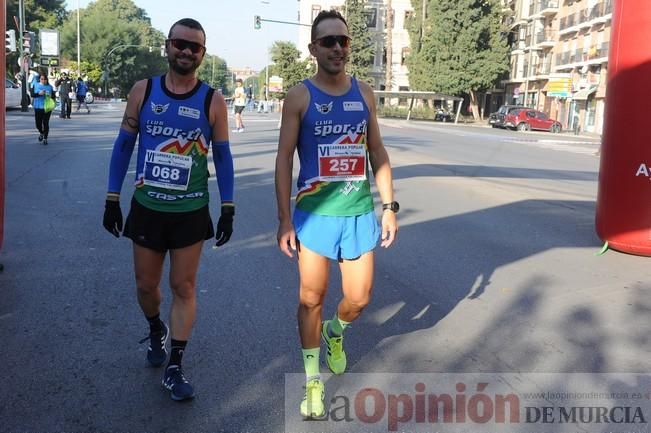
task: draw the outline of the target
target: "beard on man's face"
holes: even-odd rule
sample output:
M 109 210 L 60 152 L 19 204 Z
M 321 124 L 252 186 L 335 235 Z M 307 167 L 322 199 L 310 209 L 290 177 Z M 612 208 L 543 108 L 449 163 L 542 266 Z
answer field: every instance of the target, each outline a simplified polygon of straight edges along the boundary
M 193 73 L 197 70 L 201 63 L 201 58 L 198 59 L 192 56 L 187 56 L 181 54 L 174 56 L 168 56 L 168 63 L 171 69 L 175 72 L 181 75 L 188 75 Z M 180 64 L 176 61 L 178 59 L 189 59 L 192 63 L 188 65 Z

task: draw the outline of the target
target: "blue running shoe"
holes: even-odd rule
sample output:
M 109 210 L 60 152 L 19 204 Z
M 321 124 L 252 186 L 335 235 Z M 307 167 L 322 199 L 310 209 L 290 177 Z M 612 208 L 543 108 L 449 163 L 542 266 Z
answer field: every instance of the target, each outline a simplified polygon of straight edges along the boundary
M 193 387 L 184 376 L 181 367 L 176 365 L 172 365 L 167 367 L 161 384 L 167 389 L 171 391 L 171 400 L 180 401 L 191 399 L 195 396 Z
M 140 343 L 143 343 L 149 339 L 149 345 L 147 355 L 147 359 L 150 364 L 155 367 L 159 367 L 165 363 L 167 355 L 166 344 L 169 334 L 169 327 L 163 322 L 161 322 L 163 327 L 161 332 L 153 333 L 141 340 Z

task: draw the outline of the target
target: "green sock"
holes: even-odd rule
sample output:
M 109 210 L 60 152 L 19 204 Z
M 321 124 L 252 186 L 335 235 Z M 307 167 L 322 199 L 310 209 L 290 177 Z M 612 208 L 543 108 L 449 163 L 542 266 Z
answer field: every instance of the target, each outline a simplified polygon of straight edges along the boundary
M 341 320 L 336 312 L 333 318 L 329 323 L 328 330 L 328 334 L 332 337 L 337 337 L 342 336 L 344 329 L 351 323 Z
M 319 355 L 320 348 L 318 347 L 316 348 L 306 349 L 302 348 L 302 353 L 305 371 L 307 380 L 315 379 L 316 378 L 320 378 Z

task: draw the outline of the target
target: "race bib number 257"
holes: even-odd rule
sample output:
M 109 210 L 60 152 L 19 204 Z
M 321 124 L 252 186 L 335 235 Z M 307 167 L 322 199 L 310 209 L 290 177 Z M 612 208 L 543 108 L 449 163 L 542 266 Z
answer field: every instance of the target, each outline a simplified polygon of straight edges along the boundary
M 364 147 L 358 144 L 321 144 L 318 146 L 319 158 L 319 176 L 322 180 L 329 181 L 358 181 L 366 179 L 366 151 Z

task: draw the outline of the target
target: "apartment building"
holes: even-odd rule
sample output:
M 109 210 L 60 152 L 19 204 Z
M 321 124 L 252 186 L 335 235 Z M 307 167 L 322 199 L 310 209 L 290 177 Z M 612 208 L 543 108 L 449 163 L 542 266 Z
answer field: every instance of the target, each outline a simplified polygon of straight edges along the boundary
M 242 68 L 228 68 L 228 69 L 232 76 L 233 76 L 237 79 L 242 79 L 243 81 L 251 77 L 256 77 L 259 73 L 259 71 L 257 71 L 249 67 L 246 67 Z
M 410 49 L 409 36 L 405 21 L 414 14 L 410 0 L 367 0 L 367 26 L 372 32 L 372 42 L 375 47 L 375 54 L 372 69 L 370 73 L 373 80 L 372 86 L 378 90 L 409 90 L 408 71 L 405 61 Z M 333 9 L 343 12 L 344 0 L 299 0 L 299 23 L 311 25 L 314 19 L 320 11 Z M 308 45 L 310 41 L 310 26 L 300 26 L 299 30 L 298 47 L 301 51 L 303 58 L 309 57 Z M 389 75 L 386 67 L 390 67 Z M 390 79 L 387 84 L 387 75 Z
M 561 122 L 566 129 L 578 128 L 582 131 L 601 133 L 603 128 L 607 71 L 613 0 L 502 0 L 504 18 L 511 49 L 511 69 L 508 79 L 503 81 L 504 89 L 503 102 L 523 104 L 542 110 Z

